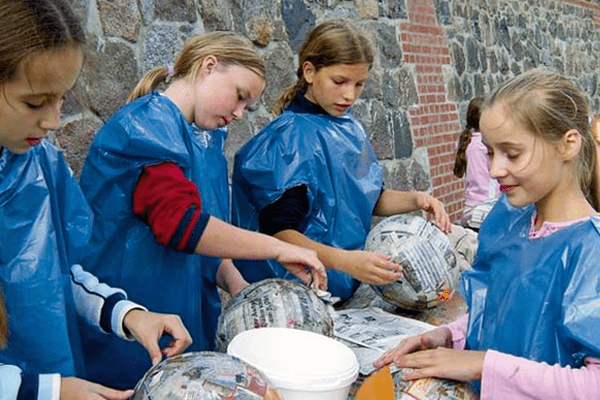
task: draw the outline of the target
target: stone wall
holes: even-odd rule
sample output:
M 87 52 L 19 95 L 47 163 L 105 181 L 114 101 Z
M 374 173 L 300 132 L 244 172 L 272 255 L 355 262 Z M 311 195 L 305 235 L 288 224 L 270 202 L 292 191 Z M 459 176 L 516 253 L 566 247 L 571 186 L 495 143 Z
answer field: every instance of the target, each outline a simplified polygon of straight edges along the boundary
M 259 107 L 231 125 L 226 149 L 230 160 L 237 149 L 271 119 L 269 110 L 283 88 L 294 81 L 297 60 L 295 54 L 306 32 L 321 21 L 333 18 L 351 19 L 370 35 L 377 50 L 377 57 L 364 91 L 354 110 L 370 135 L 375 149 L 385 168 L 387 187 L 404 190 L 426 190 L 442 200 L 454 219 L 459 218 L 463 205 L 464 182 L 452 175 L 455 148 L 468 102 L 474 96 L 492 91 L 500 82 L 522 71 L 544 65 L 573 79 L 589 97 L 592 110 L 600 110 L 599 92 L 600 1 L 516 0 L 70 0 L 85 26 L 91 50 L 77 87 L 67 99 L 64 109 L 64 127 L 56 135 L 56 142 L 64 151 L 74 171 L 78 174 L 94 132 L 120 106 L 143 72 L 155 66 L 171 64 L 185 40 L 196 34 L 211 30 L 234 30 L 250 38 L 268 63 L 268 85 Z

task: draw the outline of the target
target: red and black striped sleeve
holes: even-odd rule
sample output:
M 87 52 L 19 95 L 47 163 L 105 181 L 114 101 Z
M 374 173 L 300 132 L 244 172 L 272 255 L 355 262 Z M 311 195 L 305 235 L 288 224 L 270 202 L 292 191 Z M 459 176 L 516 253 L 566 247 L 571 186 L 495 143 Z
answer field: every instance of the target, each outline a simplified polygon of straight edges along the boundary
M 197 185 L 192 181 L 186 178 L 182 170 L 177 164 L 170 162 L 159 163 L 145 167 L 137 183 L 133 197 L 133 203 L 134 213 L 151 227 L 157 241 L 166 246 L 182 251 L 193 253 L 211 215 L 202 212 L 202 204 L 200 195 Z

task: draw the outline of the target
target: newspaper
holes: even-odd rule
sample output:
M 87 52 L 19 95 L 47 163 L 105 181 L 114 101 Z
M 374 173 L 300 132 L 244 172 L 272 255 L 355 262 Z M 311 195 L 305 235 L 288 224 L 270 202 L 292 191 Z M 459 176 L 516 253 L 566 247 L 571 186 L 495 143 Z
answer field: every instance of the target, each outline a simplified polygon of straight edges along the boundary
M 479 229 L 481 225 L 497 201 L 497 197 L 493 199 L 489 199 L 479 204 L 472 209 L 471 215 L 468 221 L 468 226 L 472 228 Z
M 375 370 L 372 364 L 383 352 L 396 346 L 401 339 L 435 329 L 436 326 L 420 321 L 392 314 L 375 307 L 360 309 L 337 310 L 334 315 L 334 334 L 336 338 L 340 339 L 354 351 L 360 366 L 359 373 L 366 376 Z
M 375 307 L 360 309 L 349 309 L 336 311 L 334 318 L 334 333 L 337 339 L 344 343 L 355 353 L 360 365 L 359 373 L 364 377 L 370 374 L 375 370 L 372 364 L 384 351 L 394 347 L 404 338 L 422 333 L 436 328 L 436 326 L 420 321 L 392 314 Z M 403 370 L 391 365 L 392 378 L 396 400 L 477 400 L 478 396 L 468 384 L 451 380 L 432 378 L 426 378 L 409 381 L 402 380 Z

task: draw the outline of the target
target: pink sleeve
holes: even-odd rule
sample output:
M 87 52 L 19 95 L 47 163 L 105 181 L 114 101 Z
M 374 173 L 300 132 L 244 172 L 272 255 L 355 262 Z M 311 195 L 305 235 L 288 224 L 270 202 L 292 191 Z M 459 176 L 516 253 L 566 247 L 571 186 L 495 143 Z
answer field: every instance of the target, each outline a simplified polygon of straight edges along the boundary
M 577 400 L 598 398 L 600 391 L 600 359 L 586 358 L 586 366 L 576 369 L 537 362 L 491 350 L 487 350 L 484 361 L 483 372 L 481 384 L 481 400 L 500 400 L 509 399 L 513 400 L 552 399 Z
M 453 348 L 460 350 L 464 349 L 466 340 L 466 335 L 468 320 L 468 314 L 466 314 L 451 323 L 440 326 L 448 328 L 451 331 L 452 337 Z

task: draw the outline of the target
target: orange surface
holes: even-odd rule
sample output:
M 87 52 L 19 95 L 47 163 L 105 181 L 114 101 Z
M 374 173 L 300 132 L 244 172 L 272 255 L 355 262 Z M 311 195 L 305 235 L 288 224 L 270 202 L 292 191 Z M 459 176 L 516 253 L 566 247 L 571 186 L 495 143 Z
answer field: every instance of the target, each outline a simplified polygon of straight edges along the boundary
M 394 400 L 395 398 L 393 382 L 389 366 L 386 366 L 380 369 L 366 378 L 356 393 L 355 400 Z

